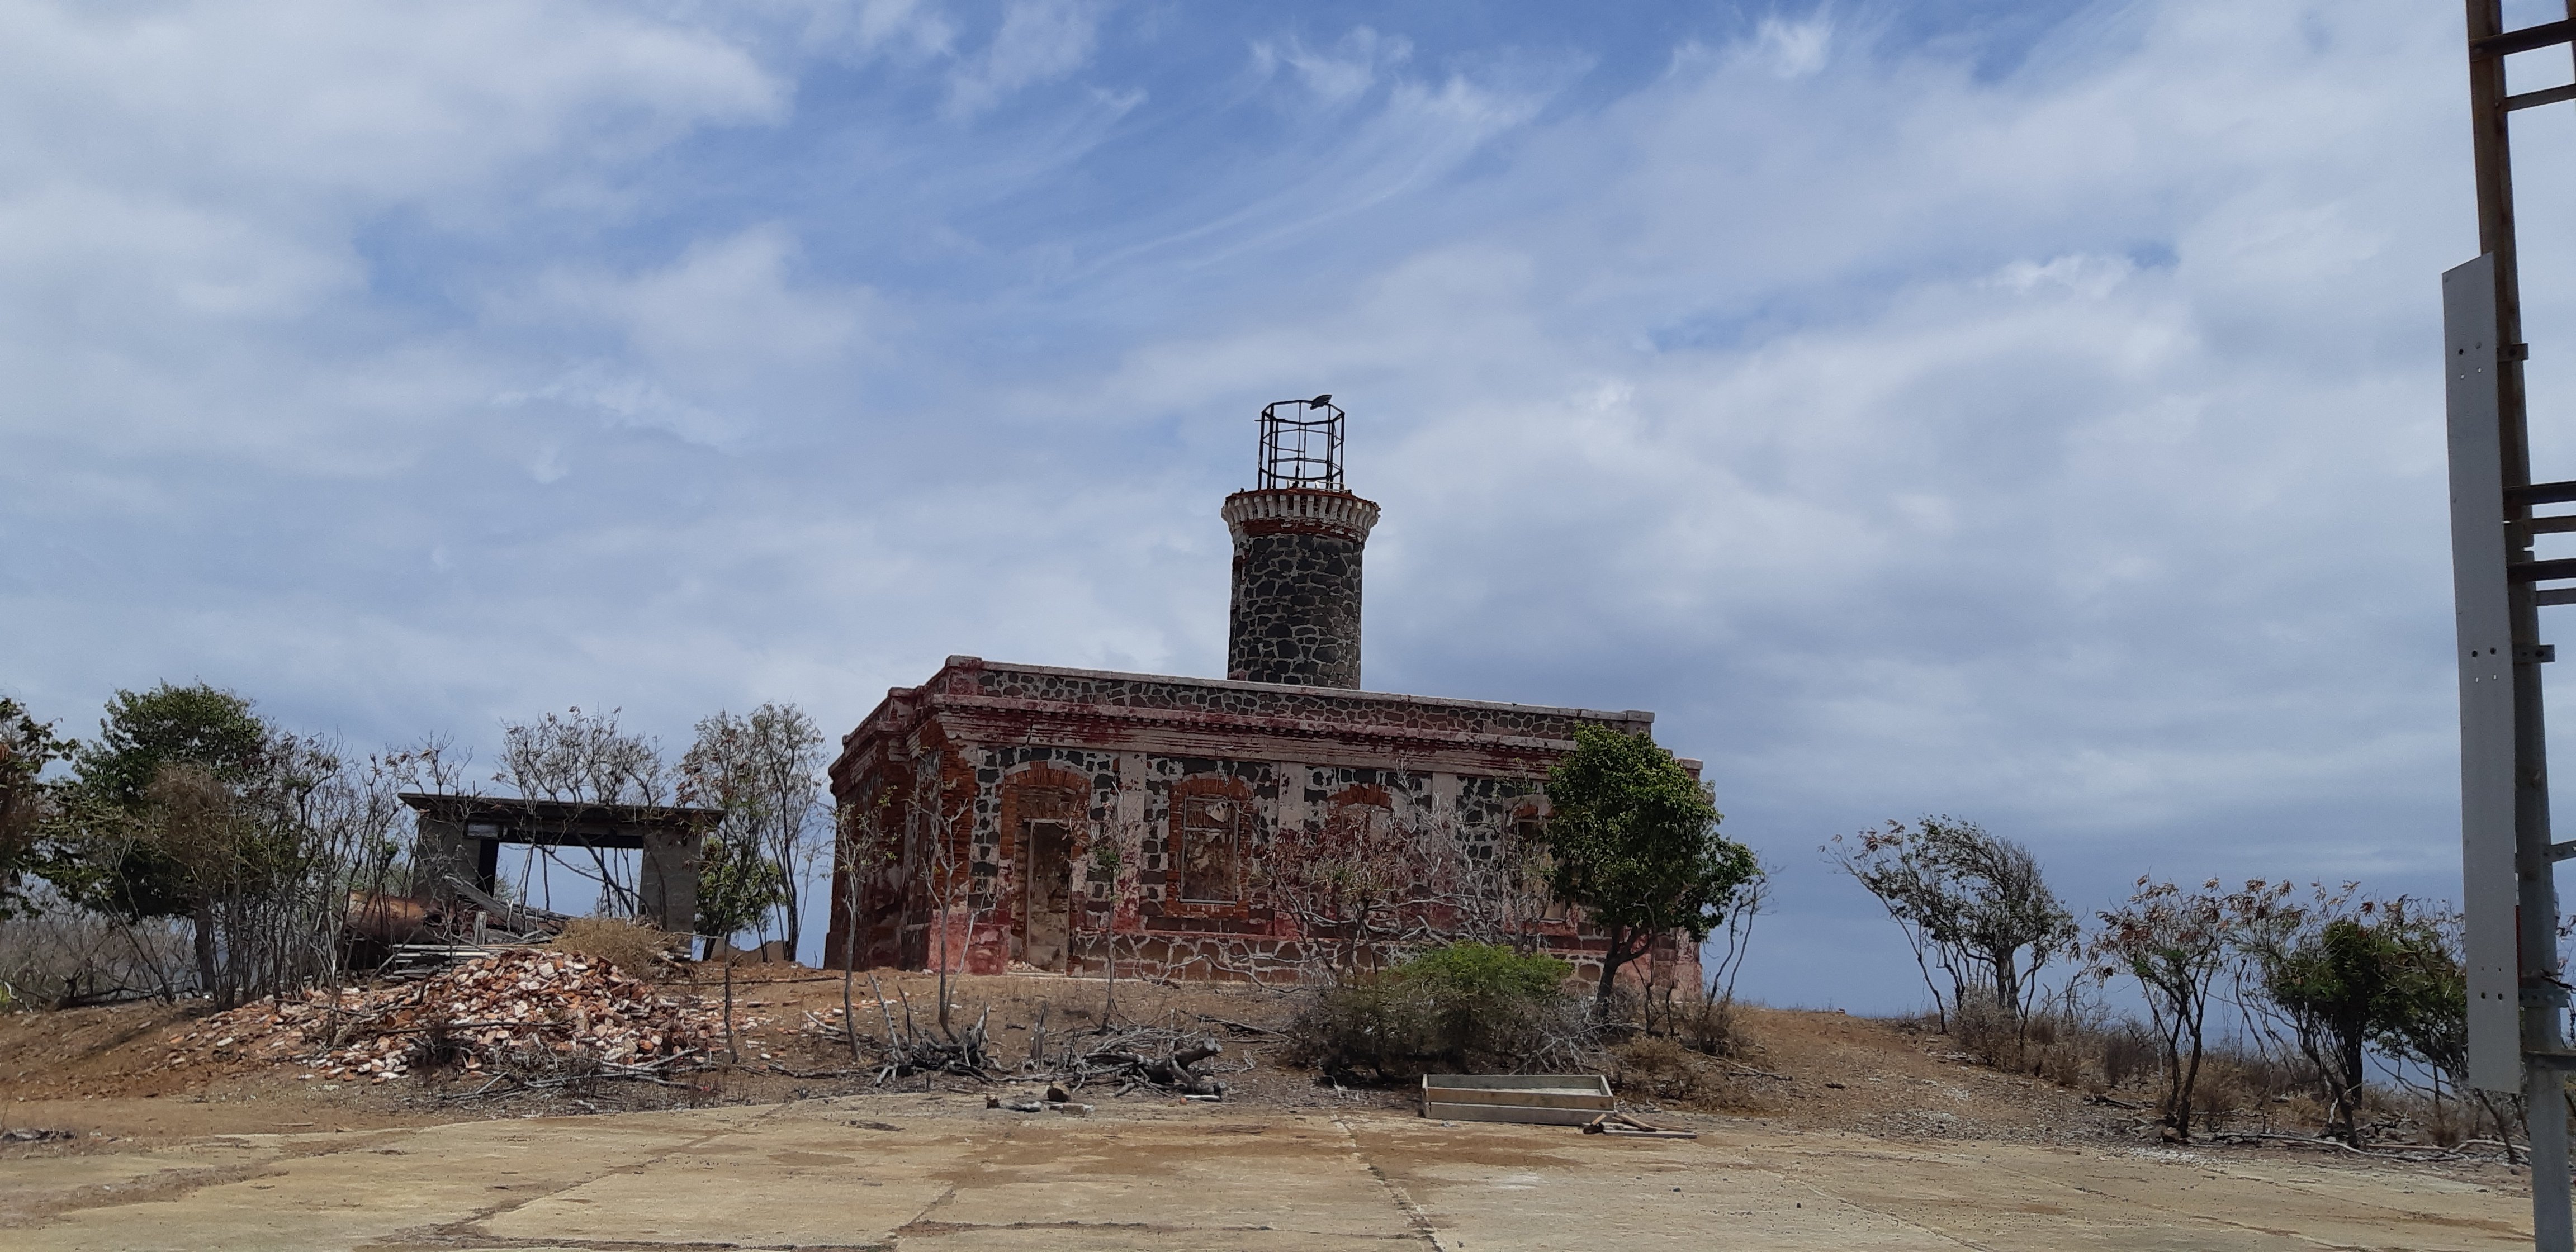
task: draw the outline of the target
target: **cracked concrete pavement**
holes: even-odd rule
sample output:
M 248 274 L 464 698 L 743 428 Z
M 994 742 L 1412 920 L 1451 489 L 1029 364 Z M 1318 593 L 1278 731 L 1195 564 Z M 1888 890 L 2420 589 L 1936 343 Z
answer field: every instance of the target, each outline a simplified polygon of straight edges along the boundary
M 236 1134 L 122 1150 L 0 1156 L 0 1219 L 16 1252 L 68 1249 L 660 1249 L 741 1248 L 1273 1250 L 1428 1246 L 1477 1252 L 1554 1248 L 1907 1249 L 2502 1249 L 2528 1246 L 2527 1202 L 2518 1195 L 2421 1170 L 2224 1154 L 1962 1142 L 1900 1142 L 1693 1117 L 1699 1141 L 1621 1141 L 1550 1126 L 1454 1125 L 1365 1111 L 1333 1116 L 1230 1106 L 1104 1106 L 1090 1118 L 984 1110 L 972 1096 L 857 1097 L 682 1112 L 474 1122 L 339 1133 Z

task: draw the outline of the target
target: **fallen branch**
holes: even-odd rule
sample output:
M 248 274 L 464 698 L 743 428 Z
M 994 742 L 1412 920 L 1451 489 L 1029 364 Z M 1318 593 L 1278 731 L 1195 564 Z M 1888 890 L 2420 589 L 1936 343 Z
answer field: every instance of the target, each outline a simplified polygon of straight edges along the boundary
M 1280 1038 L 1286 1037 L 1280 1031 L 1227 1019 L 1212 1017 L 1202 1014 L 1196 1014 L 1197 1020 L 1203 1023 L 1213 1023 L 1224 1027 L 1233 1032 L 1240 1034 L 1258 1035 Z
M 2248 1131 L 2224 1131 L 2208 1134 L 2207 1139 L 2222 1142 L 2245 1140 L 2276 1141 L 2312 1147 L 2330 1148 L 2365 1157 L 2425 1163 L 2466 1159 L 2468 1155 L 2453 1149 L 2417 1148 L 2393 1151 L 2359 1148 L 2339 1140 L 2325 1137 Z
M 1212 1038 L 1163 1028 L 1149 1028 L 1128 1032 L 1079 1053 L 1070 1044 L 1057 1059 L 1056 1070 L 1075 1088 L 1096 1081 L 1118 1081 L 1121 1095 L 1140 1086 L 1150 1086 L 1189 1096 L 1222 1097 L 1225 1084 L 1196 1068 L 1223 1053 L 1223 1045 Z
M 1699 1135 L 1694 1131 L 1656 1126 L 1625 1113 L 1610 1112 L 1602 1114 L 1583 1126 L 1584 1134 L 1603 1134 L 1620 1137 L 1668 1139 L 1696 1139 Z

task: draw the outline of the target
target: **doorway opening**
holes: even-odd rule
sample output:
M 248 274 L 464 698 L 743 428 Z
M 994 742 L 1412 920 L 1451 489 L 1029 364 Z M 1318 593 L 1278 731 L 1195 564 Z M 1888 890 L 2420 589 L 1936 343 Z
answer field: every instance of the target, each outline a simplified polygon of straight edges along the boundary
M 1058 972 L 1065 971 L 1069 936 L 1070 892 L 1070 832 L 1063 821 L 1035 820 L 1024 823 L 1021 847 L 1025 849 L 1026 897 L 1022 935 L 1022 959 L 1037 968 Z

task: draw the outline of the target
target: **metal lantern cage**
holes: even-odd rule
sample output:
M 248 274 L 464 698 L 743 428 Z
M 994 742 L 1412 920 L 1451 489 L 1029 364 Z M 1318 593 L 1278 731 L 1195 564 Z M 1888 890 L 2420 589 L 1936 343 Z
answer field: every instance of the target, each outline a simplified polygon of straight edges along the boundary
M 1261 412 L 1259 482 L 1260 489 L 1289 488 L 1344 491 L 1343 465 L 1344 413 L 1327 394 L 1304 400 L 1283 400 L 1266 405 Z

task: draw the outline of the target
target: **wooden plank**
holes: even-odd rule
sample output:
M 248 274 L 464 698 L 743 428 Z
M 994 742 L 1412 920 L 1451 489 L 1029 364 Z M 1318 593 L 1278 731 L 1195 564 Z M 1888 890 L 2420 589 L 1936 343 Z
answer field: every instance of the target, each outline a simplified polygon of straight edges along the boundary
M 2498 106 L 2507 111 L 2512 111 L 2542 106 L 2576 99 L 2576 84 L 2569 84 L 2530 92 L 2508 96 Z
M 2506 567 L 2507 578 L 2513 582 L 2524 583 L 2572 578 L 2576 578 L 2576 558 L 2555 558 L 2549 559 L 2509 563 Z
M 2507 505 L 2535 505 L 2576 502 L 2576 481 L 2557 481 L 2507 487 L 2502 488 Z M 2491 343 L 2477 342 L 2474 347 L 2484 350 L 2481 355 L 2491 357 L 2495 349 Z M 2471 366 L 2492 366 L 2492 359 L 2479 359 Z M 2472 334 L 2484 327 L 2472 327 L 2467 330 Z M 2470 290 L 2476 290 L 2473 283 Z
M 2576 21 L 2561 20 L 2469 40 L 2472 59 L 2496 58 L 2565 43 L 2576 37 Z
M 1433 1087 L 1425 1090 L 1425 1102 L 1543 1108 L 1604 1110 L 1614 1107 L 1614 1098 L 1606 1093 L 1574 1091 L 1494 1091 Z
M 1423 1086 L 1453 1089 L 1571 1089 L 1609 1094 L 1610 1089 L 1606 1078 L 1598 1074 L 1533 1074 L 1487 1075 L 1435 1074 L 1423 1076 Z
M 1594 1110 L 1545 1108 L 1479 1104 L 1426 1103 L 1424 1116 L 1429 1119 L 1579 1126 L 1586 1124 L 1598 1115 Z

